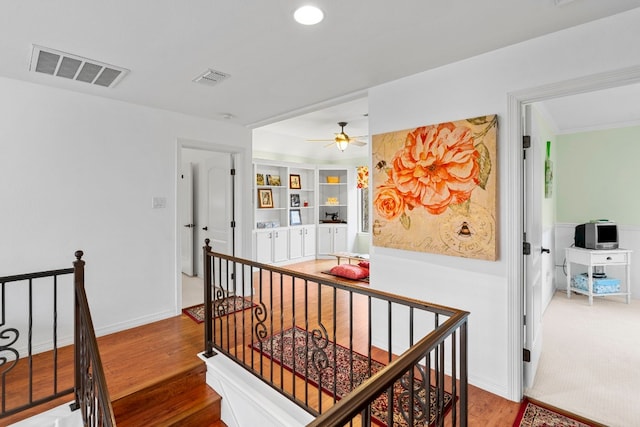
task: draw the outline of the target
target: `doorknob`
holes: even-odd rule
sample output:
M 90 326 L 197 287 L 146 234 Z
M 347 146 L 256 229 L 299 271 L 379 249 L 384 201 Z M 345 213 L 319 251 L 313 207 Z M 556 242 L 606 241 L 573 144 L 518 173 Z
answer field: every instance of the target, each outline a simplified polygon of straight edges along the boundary
M 550 253 L 550 249 L 545 248 L 541 248 L 541 253 Z
M 183 226 L 187 228 L 191 228 L 195 227 L 195 224 L 187 224 Z
M 207 231 L 208 231 L 208 227 L 206 226 L 202 228 L 202 230 Z

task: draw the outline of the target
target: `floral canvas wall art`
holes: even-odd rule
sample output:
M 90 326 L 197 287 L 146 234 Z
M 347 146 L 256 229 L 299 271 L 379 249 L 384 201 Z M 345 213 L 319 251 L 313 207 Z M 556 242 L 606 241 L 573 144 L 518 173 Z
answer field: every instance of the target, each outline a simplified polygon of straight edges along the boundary
M 497 114 L 375 135 L 372 138 L 372 163 L 374 167 L 371 175 L 373 190 L 373 245 L 404 250 L 417 251 L 488 260 L 497 260 L 496 199 L 496 176 Z

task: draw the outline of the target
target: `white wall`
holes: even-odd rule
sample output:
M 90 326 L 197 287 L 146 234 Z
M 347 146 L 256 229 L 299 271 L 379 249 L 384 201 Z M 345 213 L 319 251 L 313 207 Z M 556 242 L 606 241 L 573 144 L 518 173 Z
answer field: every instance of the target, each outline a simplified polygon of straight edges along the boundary
M 502 396 L 517 400 L 520 392 L 513 389 L 514 364 L 521 363 L 510 358 L 519 353 L 509 346 L 515 341 L 509 334 L 520 329 L 508 322 L 519 322 L 509 304 L 515 288 L 521 283 L 509 283 L 507 273 L 510 267 L 506 262 L 517 263 L 518 254 L 505 254 L 509 238 L 512 244 L 519 237 L 507 235 L 507 216 L 514 207 L 507 205 L 506 200 L 513 200 L 515 195 L 508 193 L 508 182 L 518 182 L 517 169 L 508 164 L 512 150 L 506 149 L 508 144 L 519 144 L 519 140 L 509 142 L 506 119 L 508 109 L 507 98 L 510 93 L 592 74 L 640 65 L 640 50 L 627 48 L 636 45 L 640 37 L 640 8 L 636 10 L 519 44 L 373 88 L 369 92 L 369 128 L 372 135 L 429 124 L 495 113 L 499 116 L 498 151 L 499 163 L 497 169 L 500 192 L 498 216 L 499 261 L 491 262 L 374 247 L 371 252 L 372 272 L 371 285 L 376 288 L 401 292 L 416 298 L 461 308 L 471 312 L 469 327 L 469 378 L 471 383 Z
M 242 127 L 114 101 L 7 79 L 0 79 L 0 228 L 0 244 L 1 276 L 71 266 L 74 250 L 81 249 L 85 251 L 87 292 L 98 334 L 122 329 L 179 313 L 176 283 L 178 277 L 176 208 L 178 147 L 179 139 L 198 141 L 202 144 L 228 144 L 247 153 L 245 169 L 250 172 L 251 132 Z M 152 197 L 166 198 L 166 209 L 152 209 Z M 239 190 L 246 194 L 251 192 L 245 179 Z

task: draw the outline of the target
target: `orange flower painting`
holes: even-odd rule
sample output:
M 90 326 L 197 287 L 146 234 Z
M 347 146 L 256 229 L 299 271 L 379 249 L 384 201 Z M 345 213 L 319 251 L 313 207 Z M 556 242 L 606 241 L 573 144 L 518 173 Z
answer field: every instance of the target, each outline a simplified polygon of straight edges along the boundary
M 493 115 L 421 127 L 372 136 L 373 162 L 375 169 L 372 175 L 373 189 L 373 244 L 377 246 L 491 260 L 497 259 L 495 227 L 496 195 L 496 150 L 497 116 Z

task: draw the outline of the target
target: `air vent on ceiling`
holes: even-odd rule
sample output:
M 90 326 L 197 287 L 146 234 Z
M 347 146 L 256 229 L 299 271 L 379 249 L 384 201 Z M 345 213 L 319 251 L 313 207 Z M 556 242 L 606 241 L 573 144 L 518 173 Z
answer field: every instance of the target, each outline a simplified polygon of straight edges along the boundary
M 48 48 L 36 45 L 33 45 L 31 61 L 29 69 L 33 71 L 74 80 L 105 87 L 114 87 L 130 70 L 97 61 Z
M 199 83 L 210 85 L 215 85 L 230 77 L 230 75 L 213 69 L 208 69 L 203 73 L 196 77 L 193 81 Z

